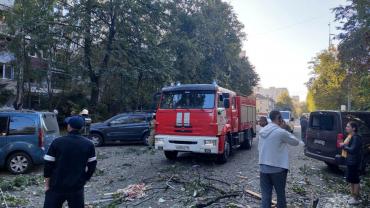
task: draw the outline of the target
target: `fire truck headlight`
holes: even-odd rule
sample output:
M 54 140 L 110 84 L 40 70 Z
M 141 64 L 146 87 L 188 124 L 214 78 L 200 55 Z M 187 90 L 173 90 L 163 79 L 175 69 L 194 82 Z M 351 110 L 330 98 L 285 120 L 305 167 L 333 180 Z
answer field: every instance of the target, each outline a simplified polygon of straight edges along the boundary
M 155 138 L 155 144 L 158 145 L 163 145 L 164 143 L 164 139 L 162 138 Z
M 217 145 L 217 141 L 215 140 L 204 140 L 204 145 L 209 146 L 216 146 Z

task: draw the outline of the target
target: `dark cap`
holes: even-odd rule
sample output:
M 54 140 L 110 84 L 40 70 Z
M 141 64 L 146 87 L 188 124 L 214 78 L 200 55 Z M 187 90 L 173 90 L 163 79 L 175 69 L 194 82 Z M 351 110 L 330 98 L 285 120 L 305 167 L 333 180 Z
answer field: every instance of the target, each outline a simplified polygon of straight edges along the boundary
M 65 119 L 66 124 L 71 125 L 69 126 L 73 128 L 74 129 L 80 129 L 85 125 L 85 121 L 83 117 L 79 116 L 72 116 Z

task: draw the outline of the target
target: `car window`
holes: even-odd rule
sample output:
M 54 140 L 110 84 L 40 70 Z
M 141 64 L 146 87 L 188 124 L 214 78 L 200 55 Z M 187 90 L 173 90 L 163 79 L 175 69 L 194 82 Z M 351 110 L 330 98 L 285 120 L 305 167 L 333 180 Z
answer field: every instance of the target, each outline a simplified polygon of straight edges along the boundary
M 42 117 L 42 123 L 44 131 L 48 133 L 54 133 L 58 132 L 59 129 L 57 121 L 56 116 L 55 114 L 43 114 Z
M 115 119 L 110 122 L 111 124 L 116 125 L 124 124 L 128 123 L 129 119 L 129 117 L 127 116 L 121 116 L 123 117 L 119 117 Z
M 310 126 L 310 127 L 314 129 L 330 131 L 334 130 L 335 126 L 335 124 L 334 120 L 335 120 L 333 115 L 314 115 L 311 117 Z
M 35 134 L 36 130 L 36 126 L 35 121 L 30 118 L 17 116 L 13 116 L 15 117 L 11 117 L 9 127 L 9 135 L 30 135 Z
M 218 97 L 218 108 L 224 108 L 224 105 L 223 98 L 222 94 L 219 94 Z
M 8 117 L 6 116 L 0 116 L 0 136 L 5 136 L 7 134 L 8 128 Z
M 142 123 L 146 122 L 146 118 L 143 116 L 131 116 L 128 123 L 134 124 L 137 123 Z

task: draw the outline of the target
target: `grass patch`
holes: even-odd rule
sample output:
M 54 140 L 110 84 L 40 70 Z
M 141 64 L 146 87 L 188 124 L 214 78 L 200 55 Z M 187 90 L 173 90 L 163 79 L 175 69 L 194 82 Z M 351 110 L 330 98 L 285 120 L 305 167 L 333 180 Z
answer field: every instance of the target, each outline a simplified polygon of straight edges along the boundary
M 37 186 L 43 183 L 43 177 L 41 176 L 20 175 L 19 175 L 17 175 L 14 179 L 10 180 L 6 180 L 2 178 L 0 178 L 0 188 L 4 191 L 9 191 L 20 190 L 25 187 L 36 185 Z
M 292 191 L 302 196 L 306 196 L 306 192 L 307 193 L 303 185 L 293 184 L 291 188 L 292 188 Z
M 28 201 L 25 199 L 16 197 L 16 196 L 8 194 L 5 194 L 5 201 L 6 201 L 8 206 L 11 207 L 22 207 L 26 205 L 27 205 Z M 5 204 L 3 201 L 1 204 L 1 207 L 5 206 Z
M 95 176 L 101 176 L 105 175 L 105 171 L 101 169 L 97 168 L 96 169 L 94 175 Z

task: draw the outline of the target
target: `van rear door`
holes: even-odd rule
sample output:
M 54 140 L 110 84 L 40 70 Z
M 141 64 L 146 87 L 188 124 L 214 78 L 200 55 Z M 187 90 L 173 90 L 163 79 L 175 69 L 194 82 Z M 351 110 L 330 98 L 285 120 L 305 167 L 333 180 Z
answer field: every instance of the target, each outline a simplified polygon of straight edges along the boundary
M 42 113 L 41 116 L 42 136 L 43 138 L 43 142 L 45 150 L 47 150 L 51 143 L 54 139 L 60 136 L 59 128 L 56 116 L 54 113 Z
M 307 133 L 307 139 L 306 144 L 307 150 L 313 153 L 318 154 L 323 156 L 332 157 L 339 153 L 339 149 L 337 147 L 337 138 L 342 136 L 342 131 L 340 119 L 340 115 L 335 112 L 314 112 L 310 114 L 309 127 Z

